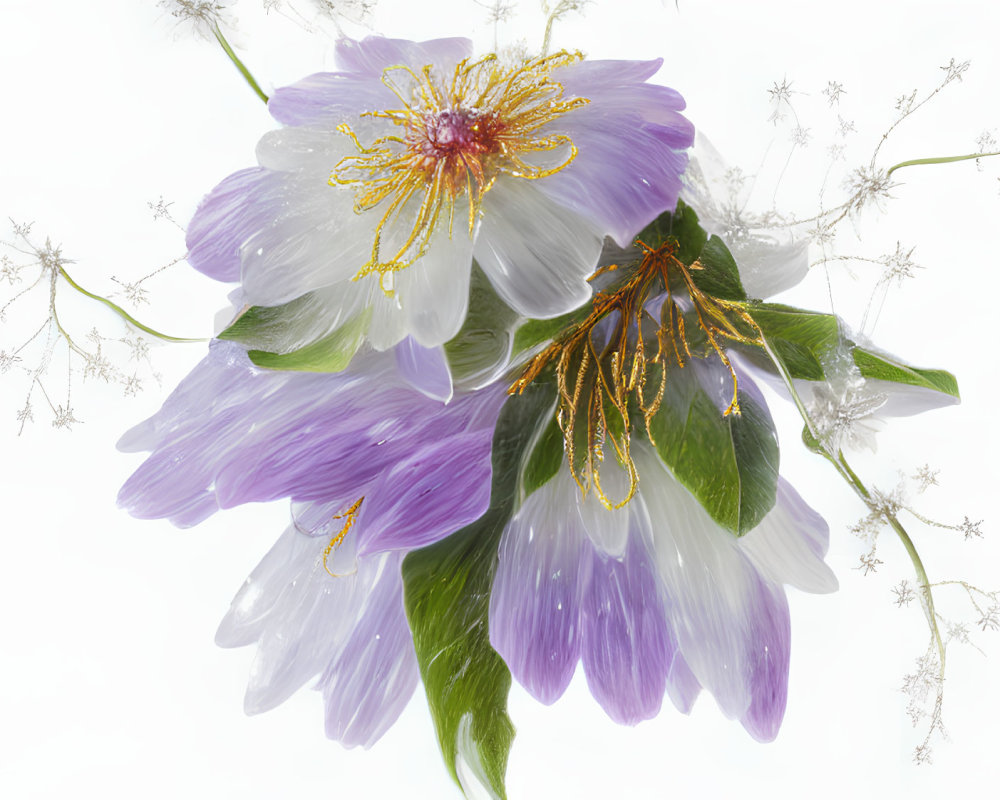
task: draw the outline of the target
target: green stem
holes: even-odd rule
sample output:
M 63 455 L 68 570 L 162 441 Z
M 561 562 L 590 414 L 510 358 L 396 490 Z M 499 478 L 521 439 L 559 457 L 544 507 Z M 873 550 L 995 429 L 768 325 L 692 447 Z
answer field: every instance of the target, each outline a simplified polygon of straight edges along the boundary
M 167 335 L 145 325 L 137 320 L 122 308 L 105 297 L 95 294 L 85 289 L 73 280 L 61 265 L 58 269 L 60 274 L 72 288 L 84 295 L 105 305 L 134 327 L 148 334 L 165 341 L 179 343 L 206 342 L 207 338 L 184 338 Z
M 949 163 L 1000 155 L 1000 152 L 991 152 L 989 153 L 979 153 L 956 156 L 915 159 L 901 162 L 891 167 L 886 173 L 886 178 L 890 177 L 895 170 L 910 166 Z
M 842 452 L 832 453 L 819 435 L 782 359 L 762 335 L 761 339 L 765 350 L 779 372 L 802 418 L 808 432 L 816 444 L 812 449 L 825 457 L 835 468 L 865 504 L 880 515 L 893 530 L 903 545 L 909 557 L 925 599 L 925 613 L 940 657 L 940 673 L 943 677 L 945 662 L 945 647 L 938 627 L 931 585 L 921 558 L 911 538 L 894 513 L 875 505 L 870 492 L 845 459 Z
M 217 24 L 213 24 L 212 31 L 215 37 L 229 58 L 234 64 L 250 87 L 266 105 L 269 99 L 248 69 L 235 53 L 229 43 L 225 38 Z

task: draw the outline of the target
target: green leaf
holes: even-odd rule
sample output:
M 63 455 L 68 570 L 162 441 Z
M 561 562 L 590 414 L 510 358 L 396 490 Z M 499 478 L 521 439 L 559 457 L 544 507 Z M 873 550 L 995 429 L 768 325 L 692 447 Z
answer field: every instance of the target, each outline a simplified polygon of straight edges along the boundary
M 337 320 L 331 319 L 329 305 L 320 292 L 310 292 L 279 306 L 251 306 L 218 335 L 220 339 L 236 341 L 250 348 L 277 353 L 286 353 L 302 348 L 330 333 Z
M 817 381 L 825 379 L 823 364 L 847 341 L 841 338 L 839 323 L 834 315 L 804 310 L 778 304 L 761 303 L 747 305 L 746 310 L 758 325 L 768 342 L 781 358 L 793 378 Z M 744 348 L 757 356 L 756 361 L 774 371 L 774 367 L 766 358 L 762 358 L 760 348 Z
M 403 562 L 404 599 L 422 677 L 444 760 L 453 777 L 457 780 L 456 759 L 459 754 L 459 739 L 467 730 L 477 750 L 483 776 L 497 796 L 505 798 L 504 774 L 514 731 L 505 707 L 511 680 L 509 669 L 489 644 L 488 625 L 489 598 L 496 567 L 500 537 L 515 508 L 518 483 L 529 445 L 539 437 L 539 428 L 547 423 L 556 399 L 552 383 L 535 382 L 522 393 L 509 398 L 500 415 L 493 441 L 493 472 L 490 507 L 480 519 L 438 543 L 410 553 Z
M 489 380 L 509 359 L 514 338 L 513 331 L 521 317 L 500 298 L 477 263 L 473 262 L 470 288 L 469 309 L 465 322 L 457 335 L 444 345 L 452 376 L 456 383 L 465 385 L 478 386 L 482 380 Z
M 670 238 L 676 238 L 678 246 L 675 255 L 684 265 L 690 265 L 699 258 L 708 240 L 708 235 L 699 224 L 696 212 L 680 200 L 674 212 L 664 212 L 639 233 L 637 238 L 653 249 L 660 247 Z
M 530 447 L 528 457 L 522 474 L 520 496 L 521 501 L 554 477 L 562 464 L 564 456 L 564 441 L 562 431 L 554 414 L 553 414 L 548 425 L 542 430 L 538 438 Z
M 555 338 L 558 335 L 586 319 L 592 310 L 592 305 L 589 301 L 583 306 L 568 313 L 552 319 L 531 319 L 526 321 L 517 329 L 514 337 L 513 350 L 515 354 L 522 353 Z
M 841 334 L 839 321 L 834 315 L 804 310 L 776 304 L 748 304 L 746 310 L 759 326 L 765 337 L 778 354 L 793 378 L 820 381 L 826 378 L 823 364 L 831 361 L 839 350 L 849 349 L 854 362 L 863 377 L 925 388 L 959 398 L 959 390 L 955 376 L 944 370 L 918 368 L 907 365 L 887 355 L 858 346 Z M 759 365 L 774 372 L 774 367 L 758 348 L 741 348 Z
M 681 201 L 674 212 L 664 212 L 636 237 L 651 248 L 658 248 L 672 237 L 677 243 L 676 257 L 687 267 L 699 261 L 703 269 L 691 270 L 692 280 L 701 291 L 718 298 L 729 300 L 746 300 L 747 296 L 740 278 L 737 263 L 721 239 L 715 235 L 709 236 L 699 223 L 696 212 Z
M 661 458 L 683 485 L 689 489 L 716 522 L 737 535 L 743 535 L 757 525 L 775 504 L 778 477 L 779 451 L 773 423 L 767 410 L 745 392 L 739 392 L 738 399 L 742 414 L 725 416 L 700 386 L 692 364 L 682 369 L 671 365 L 662 404 L 650 422 L 648 432 Z
M 691 277 L 698 289 L 716 298 L 736 301 L 748 299 L 739 275 L 737 263 L 721 239 L 714 235 L 709 238 L 697 259 L 704 269 L 691 271 Z
M 368 329 L 372 313 L 370 308 L 353 317 L 331 333 L 317 341 L 300 349 L 287 353 L 277 353 L 260 350 L 248 350 L 248 356 L 255 365 L 270 369 L 296 371 L 321 372 L 338 372 L 346 368 L 363 341 L 364 335 Z
M 856 346 L 851 354 L 863 377 L 925 388 L 940 392 L 960 399 L 957 381 L 951 373 L 943 370 L 916 368 L 901 363 L 884 354 L 876 353 Z

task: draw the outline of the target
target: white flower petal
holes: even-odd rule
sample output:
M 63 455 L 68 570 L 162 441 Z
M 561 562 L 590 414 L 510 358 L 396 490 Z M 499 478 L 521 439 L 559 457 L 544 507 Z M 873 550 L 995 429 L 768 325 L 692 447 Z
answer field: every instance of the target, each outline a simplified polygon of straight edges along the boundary
M 288 177 L 286 188 L 289 201 L 288 212 L 279 216 L 248 239 L 241 248 L 242 278 L 247 303 L 259 305 L 279 305 L 315 289 L 352 279 L 370 256 L 371 228 L 369 222 L 353 212 L 353 201 L 349 192 L 304 178 Z
M 527 316 L 537 318 L 550 318 L 576 308 L 591 297 L 591 288 L 585 279 L 593 272 L 602 248 L 602 239 L 589 224 L 576 214 L 549 200 L 526 180 L 501 176 L 484 199 L 483 208 L 484 216 L 475 245 L 474 255 L 500 296 L 514 309 Z
M 427 252 L 414 264 L 396 273 L 399 298 L 406 321 L 407 330 L 420 345 L 431 348 L 441 345 L 458 333 L 467 313 L 471 272 L 472 241 L 466 230 L 457 225 L 449 237 L 446 226 L 441 226 L 434 234 Z
M 629 510 L 628 506 L 615 510 L 609 510 L 602 504 L 593 491 L 589 491 L 581 501 L 579 492 L 576 493 L 577 507 L 584 529 L 597 549 L 611 557 L 620 559 L 624 555 L 629 536 Z M 601 470 L 601 485 L 606 497 L 614 503 L 623 500 L 627 495 L 629 486 L 628 475 L 619 467 L 606 463 Z M 568 472 L 564 464 L 560 472 Z
M 347 192 L 340 187 L 331 187 L 328 182 L 330 175 L 337 164 L 342 158 L 358 153 L 349 137 L 327 127 L 302 127 L 284 127 L 267 133 L 258 142 L 256 153 L 259 165 L 275 171 L 307 173 L 312 182 L 325 186 L 329 191 Z
M 779 479 L 778 492 L 776 504 L 759 525 L 739 540 L 740 547 L 764 576 L 776 582 L 788 584 L 807 592 L 828 593 L 838 590 L 837 577 L 822 559 L 827 550 L 829 529 L 825 521 L 805 503 L 792 486 L 783 479 Z
M 665 595 L 667 611 L 686 662 L 699 682 L 713 694 L 724 714 L 731 717 L 742 717 L 750 705 L 751 697 L 746 677 L 750 671 L 746 653 L 747 648 L 749 596 L 757 589 L 753 568 L 737 546 L 736 538 L 718 526 L 691 495 L 667 471 L 653 450 L 637 442 L 633 454 L 641 476 L 640 494 L 648 513 L 650 549 L 660 574 Z

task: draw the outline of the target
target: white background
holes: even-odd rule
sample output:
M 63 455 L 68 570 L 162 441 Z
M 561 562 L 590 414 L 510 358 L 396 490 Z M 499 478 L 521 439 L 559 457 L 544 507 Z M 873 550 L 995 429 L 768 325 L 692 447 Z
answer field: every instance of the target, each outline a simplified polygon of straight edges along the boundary
M 159 347 L 153 355 L 164 382 L 127 401 L 119 388 L 74 381 L 73 409 L 82 422 L 71 432 L 51 428 L 43 408 L 19 438 L 15 418 L 28 387 L 22 373 L 0 375 L 0 795 L 7 797 L 459 797 L 440 760 L 420 690 L 399 722 L 370 752 L 347 751 L 323 739 L 320 698 L 305 689 L 279 709 L 254 719 L 242 715 L 242 693 L 253 650 L 223 651 L 212 645 L 214 629 L 239 585 L 285 524 L 284 504 L 227 511 L 191 532 L 129 518 L 114 507 L 115 492 L 140 459 L 112 449 L 122 430 L 156 410 L 164 395 L 201 355 L 202 345 Z M 790 590 L 794 639 L 788 709 L 778 741 L 759 746 L 702 695 L 689 718 L 666 706 L 658 719 L 628 730 L 610 723 L 590 697 L 581 673 L 555 706 L 541 707 L 516 686 L 509 704 L 518 731 L 507 777 L 511 798 L 580 797 L 676 798 L 768 795 L 781 798 L 932 796 L 991 789 L 1000 777 L 995 757 L 1000 731 L 997 633 L 977 637 L 985 656 L 966 645 L 951 648 L 944 714 L 952 740 L 936 745 L 934 766 L 913 767 L 910 753 L 923 734 L 909 726 L 899 686 L 927 641 L 920 611 L 894 607 L 889 587 L 910 574 L 902 549 L 885 536 L 880 573 L 863 578 L 854 568 L 863 547 L 846 529 L 864 510 L 820 460 L 801 451 L 795 417 L 776 400 L 784 471 L 832 524 L 831 562 L 842 581 L 839 594 L 817 598 Z M 135 278 L 184 253 L 183 235 L 164 221 L 152 221 L 145 203 L 162 195 L 183 224 L 204 192 L 227 174 L 252 163 L 254 142 L 273 122 L 214 44 L 191 37 L 149 1 L 4 0 L 0 16 L 0 70 L 4 88 L 0 151 L 0 214 L 34 222 L 34 243 L 61 242 L 78 281 L 111 292 L 110 275 Z M 792 158 L 777 204 L 813 199 L 839 123 L 821 93 L 831 79 L 844 84 L 839 113 L 857 124 L 846 166 L 860 164 L 893 119 L 896 97 L 936 86 L 949 59 L 972 60 L 972 69 L 896 133 L 884 151 L 883 167 L 904 159 L 974 151 L 976 135 L 1000 125 L 1000 67 L 995 42 L 1000 10 L 983 2 L 804 2 L 683 0 L 680 4 L 627 0 L 595 3 L 585 16 L 557 27 L 555 45 L 584 49 L 591 57 L 665 58 L 656 80 L 678 88 L 688 100 L 690 117 L 732 161 L 752 173 L 771 142 L 763 173 L 777 175 L 788 152 L 789 124 L 770 125 L 767 89 L 786 78 L 812 145 Z M 996 509 L 996 269 L 994 236 L 1000 203 L 997 165 L 966 163 L 901 171 L 888 208 L 859 222 L 860 244 L 848 224 L 839 251 L 876 256 L 903 242 L 926 269 L 889 299 L 875 333 L 880 345 L 919 365 L 949 367 L 959 378 L 964 405 L 893 423 L 881 437 L 878 458 L 856 458 L 865 478 L 884 489 L 925 462 L 940 470 L 940 485 L 913 500 L 925 514 L 947 521 L 984 518 L 985 539 L 965 543 L 957 533 L 912 525 L 932 579 L 963 578 L 989 589 L 1000 588 L 1000 516 Z M 332 65 L 332 41 L 246 1 L 238 10 L 240 51 L 267 90 Z M 382 2 L 373 27 L 410 38 L 472 34 L 481 48 L 493 44 L 483 11 L 470 1 Z M 207 335 L 225 292 L 181 265 L 151 285 L 155 305 L 142 314 L 173 333 Z M 836 309 L 857 324 L 872 277 L 860 266 L 856 284 L 834 269 Z M 528 3 L 526 12 L 501 31 L 501 40 L 540 43 L 541 19 Z M 821 269 L 783 300 L 821 309 L 828 306 Z M 0 333 L 0 349 L 11 347 L 14 327 L 40 324 L 41 306 L 13 306 Z M 115 320 L 66 298 L 66 313 L 82 336 L 92 323 L 115 332 Z M 975 623 L 958 593 L 943 588 L 941 606 L 954 618 Z

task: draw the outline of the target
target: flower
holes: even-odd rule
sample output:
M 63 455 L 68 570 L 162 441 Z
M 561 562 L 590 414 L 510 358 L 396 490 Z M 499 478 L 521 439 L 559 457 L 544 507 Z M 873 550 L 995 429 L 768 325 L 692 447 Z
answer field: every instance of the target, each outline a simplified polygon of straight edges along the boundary
M 530 495 L 504 531 L 490 606 L 490 639 L 517 679 L 536 699 L 549 704 L 562 695 L 581 659 L 591 692 L 612 719 L 630 725 L 657 715 L 665 692 L 678 709 L 687 714 L 702 686 L 713 694 L 724 714 L 738 719 L 756 740 L 769 741 L 776 736 L 786 702 L 790 636 L 789 614 L 782 583 L 811 592 L 835 591 L 837 580 L 824 562 L 829 528 L 784 479 L 779 481 L 776 504 L 755 528 L 739 539 L 716 523 L 695 497 L 677 481 L 648 442 L 637 439 L 630 451 L 641 480 L 628 505 L 610 511 L 592 492 L 583 495 L 565 462 L 554 478 Z M 741 375 L 740 387 L 764 402 L 750 380 Z M 620 472 L 613 475 L 622 487 L 628 479 Z
M 698 133 L 691 151 L 689 165 L 683 177 L 682 199 L 696 210 L 700 223 L 708 232 L 719 236 L 729 249 L 739 265 L 740 278 L 749 297 L 768 298 L 797 285 L 809 271 L 808 247 L 809 242 L 802 225 L 789 225 L 774 211 L 761 215 L 747 211 L 747 178 L 740 169 L 730 167 L 704 134 Z
M 491 441 L 504 392 L 493 389 L 454 399 L 446 406 L 412 388 L 392 353 L 363 352 L 347 370 L 332 375 L 254 369 L 240 346 L 216 341 L 207 356 L 174 391 L 157 414 L 128 432 L 119 443 L 120 449 L 153 451 L 121 489 L 118 502 L 137 518 L 168 518 L 180 526 L 194 525 L 221 508 L 290 496 L 293 522 L 251 574 L 219 628 L 217 642 L 225 647 L 259 643 L 245 700 L 248 714 L 271 709 L 316 675 L 325 700 L 327 734 L 349 746 L 371 744 L 394 722 L 417 684 L 416 660 L 402 602 L 401 560 L 407 551 L 436 541 L 480 516 L 489 503 Z
M 674 90 L 645 83 L 662 61 L 588 61 L 569 53 L 509 60 L 492 55 L 474 59 L 466 39 L 443 39 L 421 42 L 370 37 L 360 41 L 340 39 L 336 53 L 341 72 L 315 74 L 272 94 L 268 109 L 283 127 L 264 135 L 257 148 L 258 166 L 228 176 L 203 200 L 188 229 L 189 262 L 213 279 L 242 282 L 242 300 L 251 305 L 277 306 L 311 292 L 322 301 L 324 331 L 355 321 L 377 349 L 387 349 L 410 335 L 423 347 L 439 346 L 458 332 L 467 311 L 471 262 L 475 258 L 502 299 L 525 317 L 550 318 L 578 306 L 591 296 L 586 279 L 596 265 L 606 234 L 625 246 L 642 226 L 676 202 L 693 128 L 679 112 L 685 104 Z

